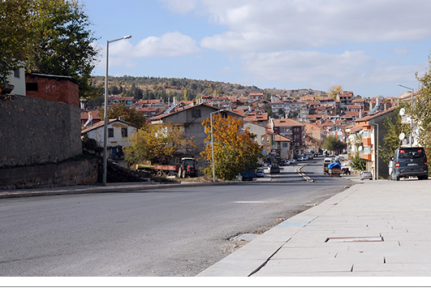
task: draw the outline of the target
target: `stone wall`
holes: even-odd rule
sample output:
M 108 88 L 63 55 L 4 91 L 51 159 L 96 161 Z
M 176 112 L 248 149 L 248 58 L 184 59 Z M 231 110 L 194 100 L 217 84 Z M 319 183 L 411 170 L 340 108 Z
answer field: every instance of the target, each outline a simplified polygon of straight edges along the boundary
M 78 107 L 62 103 L 18 95 L 6 95 L 0 97 L 0 168 L 22 166 L 31 166 L 36 164 L 55 163 L 82 154 L 82 145 L 80 135 L 81 130 L 80 119 L 80 110 Z
M 98 176 L 98 159 L 90 159 L 92 160 L 69 161 L 61 163 L 55 164 L 38 165 L 32 166 L 0 169 L 0 190 L 5 189 L 16 189 L 35 188 L 46 187 L 71 186 L 85 184 L 93 184 L 97 182 Z

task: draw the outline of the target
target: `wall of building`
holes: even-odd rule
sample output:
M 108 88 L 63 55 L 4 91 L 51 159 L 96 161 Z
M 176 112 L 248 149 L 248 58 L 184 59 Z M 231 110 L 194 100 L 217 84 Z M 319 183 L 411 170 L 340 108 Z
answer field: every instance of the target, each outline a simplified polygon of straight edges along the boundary
M 25 72 L 24 68 L 20 68 L 19 70 L 18 68 L 19 74 L 17 75 L 15 75 L 15 71 L 9 74 L 8 77 L 9 84 L 14 85 L 14 88 L 11 94 L 24 95 L 26 95 L 25 84 Z
M 72 81 L 66 77 L 43 77 L 31 74 L 26 74 L 26 81 L 27 89 L 26 94 L 27 96 L 39 98 L 51 101 L 59 102 L 69 104 L 80 108 L 79 99 L 79 88 L 78 84 Z M 31 88 L 37 88 L 37 90 L 33 89 L 29 89 L 32 83 L 37 84 L 38 87 L 34 86 Z
M 75 106 L 45 100 L 37 98 L 29 97 L 18 95 L 7 95 L 0 98 L 0 168 L 7 167 L 26 166 L 38 164 L 58 162 L 73 157 L 82 153 L 82 145 L 80 135 L 81 130 L 80 119 L 80 109 Z

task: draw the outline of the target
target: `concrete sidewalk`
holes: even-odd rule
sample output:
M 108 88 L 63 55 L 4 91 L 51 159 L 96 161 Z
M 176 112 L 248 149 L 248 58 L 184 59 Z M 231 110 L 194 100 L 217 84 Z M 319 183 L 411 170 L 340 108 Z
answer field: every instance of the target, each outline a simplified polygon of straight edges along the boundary
M 431 196 L 430 181 L 419 181 L 415 179 L 400 181 L 359 181 L 356 175 L 356 180 L 362 184 L 355 185 L 325 201 L 283 222 L 255 239 L 219 262 L 202 272 L 198 276 L 264 277 L 309 276 L 431 276 Z M 420 285 L 431 284 L 427 277 Z

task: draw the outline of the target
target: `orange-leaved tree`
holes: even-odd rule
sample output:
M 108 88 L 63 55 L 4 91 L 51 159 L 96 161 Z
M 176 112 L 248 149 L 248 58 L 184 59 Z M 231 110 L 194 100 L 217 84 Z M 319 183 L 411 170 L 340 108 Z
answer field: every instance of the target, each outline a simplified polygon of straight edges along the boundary
M 186 154 L 190 154 L 197 148 L 196 141 L 192 138 L 186 138 L 182 129 L 170 123 L 162 123 L 158 124 L 152 124 L 146 125 L 130 136 L 131 145 L 125 148 L 125 159 L 129 164 L 142 162 L 149 159 L 152 163 L 163 164 L 169 164 L 172 158 L 177 153 Z
M 242 131 L 243 121 L 236 117 L 228 116 L 223 118 L 220 114 L 216 114 L 213 118 L 212 124 L 213 128 L 214 155 L 215 173 L 216 177 L 227 180 L 233 180 L 238 173 L 252 171 L 258 167 L 258 159 L 262 154 L 262 147 L 254 141 L 255 135 L 249 132 L 248 128 Z M 206 149 L 200 154 L 211 164 L 202 171 L 208 176 L 212 175 L 212 158 L 211 135 L 211 127 L 210 118 L 208 118 L 201 123 L 205 128 L 205 132 L 208 136 L 206 139 Z

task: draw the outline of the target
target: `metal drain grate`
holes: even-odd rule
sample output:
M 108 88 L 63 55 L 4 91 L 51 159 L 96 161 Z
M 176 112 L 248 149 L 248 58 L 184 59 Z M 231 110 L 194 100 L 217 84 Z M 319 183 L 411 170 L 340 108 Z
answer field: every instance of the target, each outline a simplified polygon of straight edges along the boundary
M 371 236 L 369 237 L 328 237 L 325 242 L 368 242 L 383 242 L 384 240 L 382 236 Z

